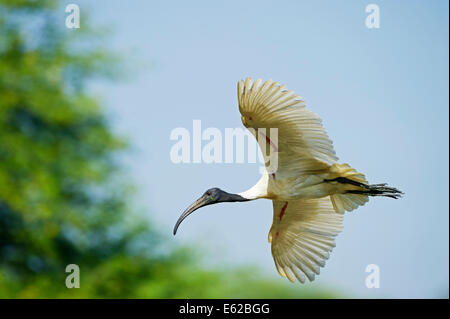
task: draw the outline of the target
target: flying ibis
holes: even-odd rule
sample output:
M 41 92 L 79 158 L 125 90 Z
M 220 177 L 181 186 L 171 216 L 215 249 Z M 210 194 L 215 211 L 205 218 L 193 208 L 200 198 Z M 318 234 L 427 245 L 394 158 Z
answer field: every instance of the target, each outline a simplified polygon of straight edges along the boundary
M 201 207 L 223 202 L 238 202 L 249 201 L 263 198 L 273 200 L 273 221 L 268 236 L 275 265 L 280 275 L 294 282 L 297 278 L 298 282 L 312 281 L 319 273 L 335 244 L 335 238 L 342 229 L 343 214 L 365 204 L 371 196 L 383 196 L 398 199 L 403 193 L 397 189 L 383 184 L 370 185 L 363 174 L 358 172 L 347 164 L 339 164 L 332 143 L 322 125 L 321 120 L 316 114 L 307 109 L 302 98 L 278 83 L 271 80 L 262 83 L 261 79 L 254 81 L 249 77 L 244 81 L 239 81 L 237 89 L 239 108 L 242 122 L 257 138 L 260 148 L 265 150 L 269 148 L 277 154 L 277 171 L 269 171 L 266 163 L 266 171 L 255 185 L 248 190 L 237 194 L 229 193 L 217 188 L 209 189 L 183 212 L 176 223 L 173 231 L 175 235 L 180 224 L 187 216 Z M 269 134 L 263 138 L 258 138 L 260 128 L 277 128 L 277 144 Z

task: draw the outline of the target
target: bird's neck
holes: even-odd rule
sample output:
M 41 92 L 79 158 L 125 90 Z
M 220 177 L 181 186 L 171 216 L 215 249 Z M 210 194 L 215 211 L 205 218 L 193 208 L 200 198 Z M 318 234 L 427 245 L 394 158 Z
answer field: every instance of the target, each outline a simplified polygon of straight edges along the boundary
M 260 198 L 265 198 L 267 195 L 268 181 L 268 177 L 267 173 L 264 173 L 260 180 L 252 187 L 246 191 L 238 194 L 236 194 L 248 200 L 252 200 Z
M 240 202 L 249 201 L 250 199 L 244 197 L 238 194 L 226 193 L 225 191 L 224 194 L 222 194 L 221 202 Z

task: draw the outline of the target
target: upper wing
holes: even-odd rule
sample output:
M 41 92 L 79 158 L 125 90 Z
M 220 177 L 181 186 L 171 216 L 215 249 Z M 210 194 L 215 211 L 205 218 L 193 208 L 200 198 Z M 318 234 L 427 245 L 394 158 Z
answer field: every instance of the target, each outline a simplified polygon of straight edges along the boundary
M 342 229 L 343 215 L 335 213 L 331 202 L 329 196 L 315 199 L 307 199 L 288 201 L 273 201 L 274 213 L 273 223 L 269 235 L 269 240 L 272 244 L 272 253 L 276 267 L 280 275 L 288 278 L 292 283 L 297 278 L 300 282 L 304 283 L 306 278 L 313 282 L 315 275 L 319 273 L 335 244 L 334 239 Z
M 253 128 L 252 132 L 255 136 L 263 150 L 270 148 L 278 152 L 278 160 L 276 173 L 278 178 L 297 176 L 308 171 L 315 171 L 323 169 L 335 163 L 337 159 L 332 143 L 321 124 L 321 119 L 314 113 L 308 110 L 301 98 L 292 91 L 288 91 L 277 82 L 270 80 L 262 83 L 261 78 L 253 82 L 250 77 L 244 81 L 238 81 L 238 93 L 239 107 L 243 124 L 248 128 Z M 270 128 L 278 128 L 278 137 L 276 144 L 274 139 L 270 134 Z M 261 132 L 260 128 L 267 129 Z

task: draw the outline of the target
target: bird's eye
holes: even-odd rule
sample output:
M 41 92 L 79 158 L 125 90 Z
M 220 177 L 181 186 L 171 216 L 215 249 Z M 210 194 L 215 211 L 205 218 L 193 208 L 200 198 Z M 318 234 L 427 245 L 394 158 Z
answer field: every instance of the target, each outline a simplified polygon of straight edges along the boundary
M 210 192 L 206 192 L 206 195 L 210 196 L 212 194 Z

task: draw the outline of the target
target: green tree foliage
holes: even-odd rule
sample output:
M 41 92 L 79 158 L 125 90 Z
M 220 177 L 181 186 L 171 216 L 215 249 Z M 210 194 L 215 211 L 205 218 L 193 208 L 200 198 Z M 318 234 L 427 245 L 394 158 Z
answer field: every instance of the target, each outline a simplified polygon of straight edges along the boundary
M 115 59 L 99 44 L 100 35 L 89 29 L 84 19 L 79 30 L 69 30 L 64 27 L 65 14 L 56 1 L 39 0 L 0 0 L 0 298 L 32 298 L 85 297 L 92 298 L 127 297 L 147 298 L 268 297 L 330 297 L 319 290 L 308 293 L 263 279 L 252 269 L 219 270 L 207 271 L 198 264 L 198 254 L 190 248 L 174 248 L 130 207 L 130 189 L 122 182 L 125 178 L 117 162 L 117 155 L 126 147 L 125 143 L 111 132 L 108 121 L 97 100 L 90 95 L 85 87 L 93 77 L 114 75 Z M 67 289 L 65 285 L 65 269 L 68 264 L 78 264 L 81 270 L 81 289 Z

